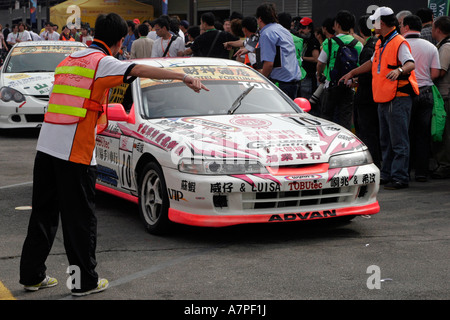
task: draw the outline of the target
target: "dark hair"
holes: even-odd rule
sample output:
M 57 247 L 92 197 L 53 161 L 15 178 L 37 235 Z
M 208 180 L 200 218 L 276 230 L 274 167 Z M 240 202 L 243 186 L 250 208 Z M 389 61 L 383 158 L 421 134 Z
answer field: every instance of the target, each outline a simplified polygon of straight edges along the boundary
M 361 16 L 358 22 L 358 26 L 359 30 L 363 35 L 368 37 L 372 35 L 372 31 L 367 27 L 367 22 L 370 16 L 371 15 L 364 15 L 362 16 Z
M 161 16 L 155 20 L 154 23 L 155 25 L 159 25 L 161 28 L 165 27 L 169 32 L 170 28 L 170 21 L 166 18 Z
M 195 39 L 200 33 L 200 27 L 198 26 L 192 26 L 188 28 L 187 32 L 191 37 Z
M 230 16 L 229 19 L 231 21 L 235 19 L 241 19 L 241 20 L 243 19 L 243 15 L 240 13 L 236 11 L 233 11 Z
M 242 27 L 246 27 L 245 28 L 252 33 L 256 33 L 258 26 L 257 19 L 253 16 L 247 16 L 249 17 L 245 17 L 242 21 Z
M 281 12 L 283 13 L 279 13 L 277 19 L 278 17 L 279 24 L 288 30 L 290 30 L 291 29 L 292 17 L 289 13 L 285 12 Z
M 179 33 L 179 29 L 180 23 L 179 19 L 175 18 L 171 18 L 170 21 L 169 25 L 170 27 L 170 31 L 174 33 L 174 34 L 178 34 Z
M 329 34 L 335 34 L 335 32 L 333 28 L 334 24 L 334 19 L 332 18 L 327 18 L 323 21 L 322 26 L 323 27 L 324 27 Z
M 141 37 L 142 36 L 147 36 L 149 32 L 149 27 L 148 25 L 143 23 L 144 24 L 140 24 L 137 29 L 138 29 L 138 31 Z
M 419 31 L 419 33 L 422 29 L 422 22 L 419 16 L 415 15 L 409 15 L 403 18 L 403 26 L 409 26 L 410 30 L 417 31 Z
M 209 26 L 214 26 L 215 22 L 215 17 L 213 13 L 211 12 L 206 12 L 201 15 L 201 21 L 205 23 Z
M 381 16 L 380 19 L 387 27 L 398 27 L 399 24 L 395 14 L 393 14 L 389 15 Z
M 422 23 L 432 22 L 433 20 L 433 11 L 429 8 L 420 8 L 416 13 L 417 16 L 421 19 Z
M 126 21 L 119 15 L 115 13 L 111 13 L 107 14 L 100 14 L 97 18 L 95 24 L 95 38 L 100 40 L 110 47 L 114 45 L 124 37 L 128 34 L 128 29 Z
M 135 27 L 135 23 L 133 21 L 129 20 L 126 21 L 128 27 L 131 27 L 132 31 L 134 31 L 136 26 Z
M 265 24 L 274 23 L 278 22 L 277 14 L 276 11 L 276 7 L 274 3 L 270 3 L 266 2 L 257 7 L 256 14 L 256 18 L 260 18 L 264 23 Z
M 351 31 L 349 30 L 355 27 L 355 18 L 353 14 L 346 10 L 342 10 L 337 13 L 337 14 L 335 18 L 336 23 L 338 23 L 343 31 Z
M 435 19 L 434 24 L 435 28 L 439 28 L 444 34 L 449 35 L 450 35 L 450 17 L 448 16 L 441 16 Z
M 232 20 L 231 21 L 231 31 L 233 35 L 241 38 L 245 36 L 242 30 L 242 20 L 240 19 L 234 19 Z

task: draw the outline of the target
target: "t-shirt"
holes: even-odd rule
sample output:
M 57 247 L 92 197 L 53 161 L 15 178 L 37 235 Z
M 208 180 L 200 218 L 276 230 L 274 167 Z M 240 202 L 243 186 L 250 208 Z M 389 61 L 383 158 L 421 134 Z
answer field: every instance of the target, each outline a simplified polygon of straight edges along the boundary
M 96 165 L 95 150 L 95 128 L 98 116 L 98 112 L 88 110 L 85 119 L 76 124 L 61 125 L 44 122 L 41 129 L 37 145 L 37 150 L 53 156 L 57 158 L 87 165 Z M 100 101 L 106 89 L 114 87 L 121 84 L 127 80 L 127 77 L 134 64 L 128 61 L 121 61 L 109 55 L 101 59 L 95 74 L 95 81 L 92 90 L 91 98 L 95 100 Z M 73 53 L 71 57 L 82 57 L 99 50 L 92 48 L 88 48 Z
M 214 40 L 219 30 L 212 29 L 207 31 L 206 31 L 196 37 L 194 42 L 191 47 L 194 56 L 207 57 L 211 47 L 214 43 L 214 46 L 211 50 L 209 57 L 225 58 L 229 58 L 229 51 L 225 49 L 223 43 L 233 41 L 239 40 L 239 37 L 236 37 L 230 33 L 221 30 L 215 43 Z
M 308 38 L 304 38 L 304 46 L 303 57 L 312 57 L 313 55 L 313 51 L 317 49 L 320 53 L 320 44 L 316 37 L 311 32 Z M 305 70 L 308 75 L 312 75 L 315 77 L 317 63 L 304 60 L 302 64 L 303 69 Z
M 261 30 L 259 44 L 261 51 L 261 61 L 273 62 L 273 69 L 270 75 L 270 79 L 286 82 L 297 81 L 301 79 L 301 72 L 296 55 L 295 45 L 294 44 L 292 34 L 284 27 L 277 23 L 271 23 L 264 26 Z
M 445 98 L 445 97 L 450 98 L 450 42 L 446 42 L 448 43 L 442 45 L 439 49 L 439 57 L 440 61 L 441 69 L 446 71 L 446 73 L 443 77 L 439 78 L 436 82 L 436 86 L 437 86 L 442 96 Z
M 164 40 L 163 38 L 159 37 L 155 40 L 154 39 L 152 50 L 151 57 L 163 57 L 163 55 L 167 47 L 171 40 L 171 38 Z M 185 50 L 185 44 L 183 39 L 178 36 L 177 36 L 170 46 L 167 55 L 166 53 L 166 57 L 176 57 L 178 56 L 178 52 L 181 52 Z
M 414 58 L 415 62 L 415 73 L 417 82 L 419 87 L 430 86 L 434 84 L 431 78 L 430 68 L 436 69 L 440 69 L 439 54 L 437 48 L 430 42 L 424 39 L 417 38 L 410 38 L 413 34 L 410 35 L 406 34 L 405 37 L 409 44 L 411 48 L 411 53 Z

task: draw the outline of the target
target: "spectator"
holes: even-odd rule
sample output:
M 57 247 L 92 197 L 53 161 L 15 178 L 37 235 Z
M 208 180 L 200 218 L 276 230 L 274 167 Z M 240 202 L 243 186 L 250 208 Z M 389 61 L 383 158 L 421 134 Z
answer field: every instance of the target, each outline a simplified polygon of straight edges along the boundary
M 241 47 L 236 53 L 237 56 L 244 56 L 244 63 L 256 69 L 261 69 L 257 62 L 260 60 L 260 56 L 257 57 L 256 49 L 258 46 L 259 39 L 258 28 L 258 22 L 254 16 L 247 16 L 242 21 L 242 30 L 244 34 L 246 39 L 244 41 L 240 40 L 223 43 L 226 48 L 231 47 Z M 259 50 L 258 53 L 259 56 Z
M 420 8 L 416 13 L 416 15 L 420 18 L 422 23 L 421 38 L 429 41 L 436 46 L 437 42 L 432 36 L 432 27 L 434 18 L 433 15 L 433 11 L 429 8 Z
M 223 25 L 223 31 L 231 33 L 231 20 L 229 19 L 225 19 Z
M 301 82 L 301 97 L 305 98 L 309 100 L 312 95 L 317 89 L 317 84 L 316 71 L 318 58 L 320 51 L 320 43 L 317 39 L 313 33 L 314 29 L 313 20 L 308 17 L 303 17 L 299 22 L 299 30 L 300 36 L 304 39 L 303 62 L 302 66 L 306 74 L 305 78 Z M 312 108 L 310 113 L 317 116 L 320 115 L 320 111 L 316 105 L 312 105 Z
M 26 25 L 22 22 L 21 21 L 18 25 L 18 32 L 16 40 L 16 43 L 27 41 L 32 41 L 30 33 L 26 30 Z
M 350 35 L 350 31 L 355 25 L 355 18 L 350 12 L 343 10 L 336 15 L 334 25 L 334 29 L 336 33 L 336 37 L 329 38 L 324 41 L 321 52 L 318 59 L 317 68 L 317 78 L 319 82 L 322 74 L 326 77 L 325 89 L 323 95 L 323 101 L 321 115 L 323 118 L 336 122 L 350 131 L 352 127 L 353 105 L 354 93 L 353 89 L 344 85 L 340 85 L 337 80 L 332 79 L 332 71 L 336 64 L 336 56 L 339 49 L 338 38 L 345 44 L 348 45 L 352 43 L 359 57 L 363 45 Z
M 168 17 L 160 16 L 155 22 L 154 29 L 158 37 L 153 44 L 151 57 L 176 57 L 182 54 L 185 48 L 184 41 L 177 35 L 172 34 L 170 31 L 170 22 Z
M 430 42 L 424 39 L 420 39 L 422 24 L 421 19 L 415 15 L 410 15 L 403 18 L 402 23 L 399 25 L 401 33 L 407 40 L 411 48 L 411 52 L 415 62 L 415 72 L 420 94 L 414 97 L 411 112 L 410 131 L 410 170 L 415 168 L 415 180 L 421 182 L 427 181 L 429 173 L 429 162 L 431 151 L 431 120 L 434 101 L 432 92 L 433 80 L 439 76 L 440 68 L 439 56 L 437 48 Z
M 367 146 L 372 156 L 375 165 L 379 168 L 381 168 L 381 156 L 379 136 L 378 104 L 374 102 L 372 90 L 372 74 L 368 72 L 359 75 L 357 80 L 358 84 L 354 100 L 354 114 L 356 119 L 357 119 L 355 127 L 356 133 Z M 362 65 L 371 59 L 375 50 L 375 45 L 378 40 L 377 34 L 372 34 L 372 32 L 367 26 L 369 15 L 365 15 L 360 18 L 358 24 L 360 35 L 365 39 L 365 43 L 359 57 L 359 64 Z
M 301 71 L 297 61 L 295 48 L 292 36 L 289 30 L 278 24 L 276 9 L 274 3 L 263 3 L 256 9 L 256 16 L 260 29 L 260 34 L 259 45 L 261 52 L 261 56 L 262 68 L 261 73 L 277 85 L 285 93 L 293 100 L 297 97 L 298 88 L 301 77 Z
M 90 36 L 90 27 L 88 23 L 84 24 L 82 24 L 81 28 L 81 32 L 79 41 L 85 44 L 87 44 L 87 42 L 86 42 Z
M 299 65 L 301 72 L 301 76 L 298 88 L 297 96 L 301 96 L 301 82 L 304 78 L 307 72 L 303 69 L 302 65 L 303 61 L 302 57 L 304 49 L 304 42 L 303 38 L 297 36 L 291 32 L 290 31 L 294 43 L 297 61 Z M 291 14 L 284 12 L 278 14 L 278 18 L 279 24 L 285 28 L 289 31 L 291 30 L 292 20 Z
M 335 34 L 334 25 L 334 21 L 336 21 L 332 18 L 328 18 L 324 20 L 322 24 L 322 29 L 323 33 L 327 39 L 333 37 Z
M 198 26 L 191 26 L 188 28 L 187 35 L 188 41 L 185 46 L 186 48 L 190 48 L 195 40 L 200 34 L 200 27 Z
M 76 40 L 72 37 L 70 29 L 65 25 L 62 28 L 62 32 L 61 32 L 59 40 L 64 41 L 74 41 Z
M 8 34 L 7 43 L 10 47 L 14 46 L 18 37 L 18 26 L 17 24 L 13 24 L 12 27 L 12 32 L 11 32 Z
M 346 82 L 355 76 L 372 71 L 372 87 L 374 101 L 378 103 L 378 110 L 380 125 L 380 143 L 382 154 L 382 160 L 380 184 L 385 184 L 385 189 L 392 190 L 407 188 L 409 184 L 409 137 L 408 133 L 412 104 L 412 95 L 418 95 L 419 91 L 414 71 L 415 65 L 408 43 L 396 30 L 398 22 L 394 12 L 389 7 L 380 7 L 368 18 L 375 22 L 375 30 L 381 35 L 376 44 L 373 58 L 345 75 L 341 80 Z
M 144 24 L 140 24 L 137 29 L 138 30 L 139 38 L 134 41 L 131 48 L 130 57 L 131 59 L 138 58 L 150 58 L 152 53 L 152 49 L 154 41 L 150 39 L 147 37 L 149 30 L 148 25 Z
M 228 32 L 218 30 L 214 27 L 215 17 L 213 13 L 209 12 L 202 14 L 200 27 L 202 32 L 195 40 L 191 47 L 186 49 L 183 55 L 189 55 L 194 54 L 194 56 L 223 58 L 227 59 L 229 56 L 229 51 L 225 49 L 223 43 L 231 41 L 239 40 L 239 38 L 234 36 Z
M 124 39 L 123 43 L 123 47 L 122 49 L 124 52 L 124 56 L 125 56 L 131 51 L 131 47 L 133 42 L 136 38 L 134 31 L 135 31 L 135 25 L 133 21 L 129 20 L 127 21 L 128 31 L 128 32 Z
M 437 45 L 441 67 L 439 77 L 435 82 L 444 101 L 444 106 L 447 116 L 442 141 L 434 143 L 433 148 L 434 157 L 439 166 L 432 174 L 432 178 L 441 179 L 446 178 L 450 178 L 450 16 L 440 16 L 433 22 L 432 34 L 433 38 L 438 42 Z
M 180 29 L 183 33 L 184 35 L 185 44 L 189 41 L 187 33 L 188 33 L 189 26 L 189 22 L 186 20 L 181 20 L 180 25 Z
M 5 39 L 2 30 L 2 26 L 0 23 L 0 49 L 1 61 L 6 55 L 9 50 L 9 49 L 5 41 Z
M 45 25 L 45 29 L 40 35 L 40 36 L 43 40 L 50 41 L 55 41 L 59 40 L 60 34 L 54 30 L 53 25 L 54 27 L 54 24 L 50 22 L 47 22 Z
M 40 41 L 42 40 L 40 36 L 32 30 L 31 26 L 27 24 L 26 27 L 26 29 L 30 34 L 32 41 Z

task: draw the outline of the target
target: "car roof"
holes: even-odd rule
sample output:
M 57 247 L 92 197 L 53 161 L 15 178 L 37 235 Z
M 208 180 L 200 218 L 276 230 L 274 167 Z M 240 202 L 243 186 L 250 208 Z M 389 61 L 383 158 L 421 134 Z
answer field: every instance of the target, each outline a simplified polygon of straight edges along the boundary
M 74 46 L 87 47 L 86 45 L 81 42 L 73 41 L 23 41 L 25 42 L 20 42 L 15 45 L 15 46 L 20 47 L 45 45 L 48 46 Z
M 135 62 L 139 64 L 143 64 L 158 67 L 165 67 L 163 68 L 172 67 L 197 66 L 234 66 L 249 67 L 235 60 L 217 58 L 195 57 L 176 57 L 174 58 L 151 58 L 135 59 L 129 60 Z

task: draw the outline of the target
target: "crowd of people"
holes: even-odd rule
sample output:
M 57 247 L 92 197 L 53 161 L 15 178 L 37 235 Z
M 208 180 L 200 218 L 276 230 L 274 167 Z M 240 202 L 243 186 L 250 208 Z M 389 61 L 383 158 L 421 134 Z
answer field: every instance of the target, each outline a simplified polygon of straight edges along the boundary
M 387 189 L 406 188 L 413 172 L 416 181 L 426 181 L 430 178 L 450 178 L 450 132 L 447 121 L 443 135 L 436 138 L 431 133 L 433 110 L 438 94 L 443 98 L 446 114 L 449 110 L 450 17 L 442 16 L 434 19 L 432 11 L 426 7 L 414 13 L 405 10 L 395 13 L 389 7 L 380 7 L 372 16 L 366 15 L 357 18 L 349 11 L 341 10 L 317 26 L 310 17 L 293 17 L 287 12 L 277 12 L 274 3 L 263 3 L 257 9 L 255 15 L 245 17 L 234 11 L 227 20 L 221 22 L 210 12 L 202 14 L 199 25 L 192 25 L 176 16 L 161 15 L 154 20 L 146 20 L 141 23 L 138 19 L 127 21 L 128 30 L 117 58 L 123 60 L 138 58 L 191 56 L 214 57 L 238 60 L 256 69 L 273 82 L 292 99 L 299 97 L 308 99 L 311 103 L 311 114 L 333 121 L 356 133 L 368 147 L 376 164 L 381 170 L 381 181 Z M 31 40 L 52 40 L 81 41 L 89 45 L 96 30 L 91 30 L 88 24 L 82 24 L 81 29 L 70 29 L 65 25 L 58 34 L 58 27 L 49 21 L 39 34 L 33 32 L 23 22 L 13 26 L 11 30 L 7 26 L 0 35 L 0 45 L 7 50 L 17 42 Z

